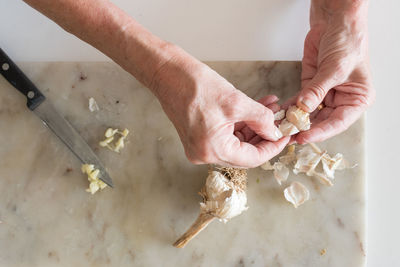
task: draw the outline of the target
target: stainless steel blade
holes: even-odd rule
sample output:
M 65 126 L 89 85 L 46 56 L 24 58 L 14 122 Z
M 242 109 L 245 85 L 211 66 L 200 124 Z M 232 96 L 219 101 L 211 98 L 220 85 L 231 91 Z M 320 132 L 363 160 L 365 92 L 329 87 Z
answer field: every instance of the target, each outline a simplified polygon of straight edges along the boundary
M 49 128 L 54 132 L 81 161 L 82 163 L 87 164 L 93 164 L 100 171 L 99 178 L 104 182 L 111 187 L 113 187 L 113 183 L 112 180 L 99 159 L 83 138 L 80 135 L 72 126 L 69 122 L 59 115 L 55 109 L 49 101 L 47 99 L 32 111 L 37 114 L 45 124 Z

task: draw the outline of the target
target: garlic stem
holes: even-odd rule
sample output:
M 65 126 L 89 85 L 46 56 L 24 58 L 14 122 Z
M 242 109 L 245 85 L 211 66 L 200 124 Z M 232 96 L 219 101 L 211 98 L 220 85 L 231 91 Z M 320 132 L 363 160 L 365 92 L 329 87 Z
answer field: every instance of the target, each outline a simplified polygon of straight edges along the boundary
M 216 217 L 210 214 L 204 213 L 200 213 L 197 219 L 196 220 L 190 227 L 173 245 L 174 246 L 178 248 L 182 248 L 192 239 L 212 222 Z

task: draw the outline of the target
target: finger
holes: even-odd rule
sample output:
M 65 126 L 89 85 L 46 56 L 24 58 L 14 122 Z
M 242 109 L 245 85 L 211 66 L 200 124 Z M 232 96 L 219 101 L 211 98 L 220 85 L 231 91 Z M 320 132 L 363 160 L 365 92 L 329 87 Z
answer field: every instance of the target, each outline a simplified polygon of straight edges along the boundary
M 244 142 L 245 140 L 245 138 L 243 134 L 239 131 L 235 131 L 234 134 L 241 142 Z
M 279 104 L 275 103 L 273 103 L 266 106 L 266 107 L 270 109 L 273 113 L 275 113 L 279 111 L 281 109 Z
M 256 133 L 251 129 L 247 126 L 244 126 L 239 130 L 242 134 L 244 137 L 244 141 L 248 142 L 250 140 L 255 136 L 256 136 Z M 275 103 L 271 103 L 266 106 L 274 112 L 274 113 L 280 110 L 280 108 L 279 104 Z
M 271 104 L 275 103 L 279 101 L 279 98 L 277 96 L 273 95 L 269 95 L 265 96 L 257 100 L 257 101 L 265 106 L 267 106 Z
M 279 109 L 279 105 L 275 102 L 279 101 L 279 98 L 277 96 L 273 95 L 268 95 L 259 99 L 258 102 L 269 108 L 274 112 L 277 112 Z M 239 123 L 235 123 L 234 131 L 240 131 L 247 125 L 243 122 L 237 122 Z M 253 133 L 253 137 L 255 134 L 256 133 Z
M 257 135 L 255 136 L 250 140 L 247 142 L 253 145 L 255 145 L 264 140 L 264 139 Z
M 292 97 L 287 100 L 281 107 L 281 109 L 283 109 L 287 110 L 289 106 L 296 105 L 296 100 L 297 102 L 298 95 L 296 95 Z
M 285 148 L 290 139 L 289 137 L 285 137 L 276 142 L 262 141 L 254 146 L 250 144 L 245 142 L 241 142 L 236 138 L 232 139 L 232 143 L 228 150 L 224 154 L 220 161 L 220 164 L 227 164 L 232 166 L 236 166 L 249 168 L 256 167 L 264 163 L 278 154 Z
M 244 126 L 245 128 L 246 124 L 243 122 L 238 122 L 234 124 L 234 131 L 239 131 L 243 129 Z
M 323 100 L 328 91 L 332 88 L 337 84 L 337 78 L 334 73 L 328 72 L 318 72 L 311 81 L 308 82 L 300 92 L 297 101 L 297 106 L 306 111 L 310 112 L 314 111 L 317 107 Z
M 360 107 L 343 106 L 337 108 L 330 114 L 328 118 L 318 123 L 312 124 L 311 129 L 306 131 L 301 132 L 297 135 L 296 139 L 297 143 L 302 144 L 314 142 L 320 142 L 325 140 L 342 132 L 348 128 L 352 124 L 363 114 L 364 108 Z
M 247 112 L 243 115 L 243 119 L 249 128 L 266 140 L 275 141 L 279 140 L 282 136 L 282 134 L 279 130 L 274 123 L 274 117 L 273 112 L 269 109 L 257 103 L 259 105 L 253 105 L 254 104 L 248 105 Z

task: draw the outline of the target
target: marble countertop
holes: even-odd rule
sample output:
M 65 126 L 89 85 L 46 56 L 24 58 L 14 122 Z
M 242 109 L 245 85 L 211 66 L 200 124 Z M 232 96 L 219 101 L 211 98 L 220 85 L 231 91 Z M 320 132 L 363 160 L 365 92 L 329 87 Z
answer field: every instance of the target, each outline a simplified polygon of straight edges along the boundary
M 258 169 L 250 170 L 248 189 L 248 210 L 226 224 L 214 222 L 182 250 L 170 245 L 181 235 L 198 215 L 200 197 L 196 194 L 203 185 L 207 172 L 206 166 L 196 166 L 189 163 L 185 156 L 177 134 L 153 95 L 128 74 L 113 63 L 22 63 L 21 67 L 57 108 L 78 130 L 103 161 L 115 183 L 115 189 L 108 188 L 92 196 L 85 191 L 88 185 L 87 179 L 80 171 L 80 163 L 73 155 L 25 106 L 25 99 L 4 80 L 0 79 L 0 235 L 0 265 L 5 266 L 130 266 L 316 266 L 363 266 L 365 259 L 365 189 L 364 156 L 364 124 L 362 119 L 344 133 L 320 145 L 332 153 L 341 152 L 352 162 L 358 163 L 358 167 L 337 174 L 333 188 L 327 188 L 304 176 L 294 177 L 292 173 L 288 181 L 299 180 L 311 190 L 311 199 L 296 210 L 284 198 L 282 189 L 273 178 L 271 173 Z M 298 90 L 300 67 L 299 62 L 209 62 L 208 64 L 254 99 L 273 92 L 285 99 Z M 108 126 L 131 129 L 126 146 L 119 155 L 97 145 Z M 91 113 L 88 109 L 88 97 L 95 98 L 101 110 Z M 321 249 L 326 249 L 326 254 L 320 255 Z

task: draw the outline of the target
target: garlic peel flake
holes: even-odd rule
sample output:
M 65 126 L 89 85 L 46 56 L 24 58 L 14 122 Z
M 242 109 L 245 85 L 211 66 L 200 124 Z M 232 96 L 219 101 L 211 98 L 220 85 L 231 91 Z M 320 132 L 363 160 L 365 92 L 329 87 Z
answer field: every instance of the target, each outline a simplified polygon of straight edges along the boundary
M 284 195 L 287 201 L 291 202 L 294 206 L 296 208 L 298 207 L 308 200 L 310 195 L 308 190 L 304 185 L 299 182 L 292 182 L 291 185 L 284 190 Z
M 279 162 L 275 162 L 273 166 L 274 170 L 274 176 L 277 182 L 281 185 L 283 181 L 286 181 L 289 175 L 289 170 L 283 163 Z
M 97 103 L 93 97 L 90 97 L 89 100 L 89 105 L 88 105 L 90 112 L 99 111 L 99 107 L 98 107 Z

